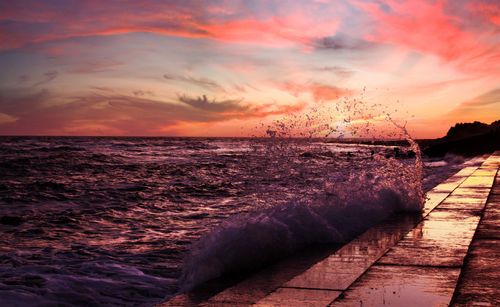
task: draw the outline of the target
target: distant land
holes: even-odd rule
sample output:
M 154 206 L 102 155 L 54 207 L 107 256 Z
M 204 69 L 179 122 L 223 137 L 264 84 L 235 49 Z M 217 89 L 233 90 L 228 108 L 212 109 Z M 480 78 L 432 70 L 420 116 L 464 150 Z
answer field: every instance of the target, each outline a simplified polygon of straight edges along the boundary
M 496 150 L 500 150 L 500 119 L 491 123 L 490 125 L 476 121 L 472 123 L 457 123 L 455 126 L 451 127 L 445 136 L 441 138 L 429 140 L 419 140 L 418 142 L 421 147 L 424 154 L 431 157 L 436 157 L 443 156 L 449 153 L 465 156 L 472 156 L 494 152 Z
M 444 156 L 448 153 L 464 156 L 474 156 L 493 152 L 500 149 L 500 119 L 488 125 L 477 121 L 470 123 L 458 123 L 449 129 L 447 133 L 444 137 L 435 139 L 417 139 L 416 141 L 419 145 L 424 155 L 431 157 L 440 157 Z M 410 145 L 407 140 L 381 140 L 365 139 L 345 138 L 343 139 L 332 139 L 325 141 L 329 143 L 347 143 L 373 145 L 399 146 L 406 147 Z

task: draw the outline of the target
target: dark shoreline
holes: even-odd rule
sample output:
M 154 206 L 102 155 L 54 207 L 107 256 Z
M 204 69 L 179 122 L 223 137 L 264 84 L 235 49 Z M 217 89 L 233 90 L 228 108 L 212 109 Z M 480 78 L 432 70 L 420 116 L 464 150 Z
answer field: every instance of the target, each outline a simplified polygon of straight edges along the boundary
M 500 149 L 500 121 L 496 121 L 488 125 L 480 122 L 468 123 L 463 123 L 457 124 L 449 129 L 447 135 L 441 138 L 433 140 L 420 140 L 419 143 L 424 154 L 430 157 L 440 157 L 450 153 L 463 156 L 474 156 L 493 152 Z
M 421 148 L 423 154 L 429 157 L 442 157 L 449 153 L 466 157 L 475 156 L 488 153 L 492 153 L 496 150 L 500 150 L 500 120 L 490 123 L 490 125 L 478 122 L 468 123 L 459 123 L 449 129 L 448 133 L 444 137 L 435 139 L 415 139 Z M 384 139 L 342 138 L 329 138 L 281 137 L 277 138 L 249 136 L 247 137 L 198 137 L 194 136 L 190 137 L 176 136 L 63 136 L 17 135 L 0 135 L 0 141 L 7 139 L 27 139 L 31 138 L 48 139 L 84 139 L 88 138 L 105 139 L 195 139 L 240 139 L 265 141 L 272 140 L 314 141 L 316 142 L 383 146 L 410 147 L 409 141 L 402 139 Z

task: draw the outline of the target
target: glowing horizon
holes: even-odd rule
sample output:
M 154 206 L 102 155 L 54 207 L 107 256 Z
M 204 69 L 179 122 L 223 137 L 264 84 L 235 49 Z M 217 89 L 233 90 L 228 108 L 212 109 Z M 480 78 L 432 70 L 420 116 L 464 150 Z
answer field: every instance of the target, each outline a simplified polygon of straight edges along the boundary
M 488 123 L 500 119 L 500 3 L 491 0 L 471 1 L 394 1 L 361 0 L 355 1 L 158 1 L 20 1 L 0 3 L 0 135 L 123 135 L 162 136 L 250 136 L 258 125 L 291 116 L 301 118 L 312 109 L 330 109 L 340 104 L 347 106 L 361 100 L 367 106 L 378 105 L 394 114 L 395 120 L 406 121 L 408 130 L 417 138 L 442 137 L 451 126 L 458 122 L 482 121 Z M 361 121 L 371 121 L 367 114 L 362 114 Z

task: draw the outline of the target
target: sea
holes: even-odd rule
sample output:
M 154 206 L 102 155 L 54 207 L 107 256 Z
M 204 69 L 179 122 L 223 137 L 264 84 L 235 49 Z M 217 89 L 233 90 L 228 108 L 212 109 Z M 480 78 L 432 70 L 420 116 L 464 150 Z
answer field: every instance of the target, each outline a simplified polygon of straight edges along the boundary
M 81 137 L 5 137 L 0 137 L 0 306 L 153 306 L 177 294 L 191 289 L 210 279 L 241 271 L 255 270 L 264 265 L 287 257 L 314 244 L 342 244 L 396 212 L 419 212 L 425 199 L 425 192 L 462 168 L 467 161 L 460 157 L 421 158 L 417 148 L 338 142 L 333 139 L 289 138 Z

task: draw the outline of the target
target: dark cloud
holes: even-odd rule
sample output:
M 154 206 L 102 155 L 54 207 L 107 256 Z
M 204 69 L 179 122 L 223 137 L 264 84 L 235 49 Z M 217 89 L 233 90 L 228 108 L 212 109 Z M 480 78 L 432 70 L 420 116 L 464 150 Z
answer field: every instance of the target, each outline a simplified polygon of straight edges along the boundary
M 378 2 L 380 10 L 387 14 L 389 14 L 393 13 L 393 12 L 392 8 L 387 4 L 382 2 Z
M 304 106 L 276 106 L 271 104 L 258 107 L 251 106 L 239 100 L 209 100 L 205 97 L 191 98 L 184 96 L 180 96 L 177 101 L 162 101 L 134 96 L 121 95 L 110 92 L 92 93 L 88 95 L 74 97 L 62 101 L 45 89 L 32 94 L 11 93 L 7 95 L 0 95 L 0 113 L 17 120 L 0 123 L 0 134 L 51 135 L 57 134 L 70 135 L 94 135 L 98 134 L 117 135 L 161 135 L 166 128 L 170 128 L 180 123 L 211 123 L 233 119 L 246 119 L 297 111 Z
M 18 75 L 17 81 L 18 79 L 18 83 L 22 83 L 26 82 L 30 80 L 30 77 L 28 75 L 24 74 L 23 74 L 19 76 Z
M 34 84 L 33 83 L 33 87 L 39 86 L 47 83 L 53 80 L 58 76 L 58 72 L 54 70 L 52 71 L 48 71 L 43 74 L 43 76 L 42 80 Z
M 151 91 L 150 91 L 137 90 L 132 92 L 134 96 L 140 97 L 143 96 L 154 96 L 154 93 Z
M 193 98 L 186 96 L 180 96 L 179 99 L 182 102 L 188 105 L 197 109 L 210 112 L 225 113 L 232 112 L 230 113 L 239 112 L 247 112 L 250 110 L 250 106 L 241 104 L 241 100 L 223 100 L 218 102 L 214 99 L 210 101 L 207 99 L 206 95 L 200 96 L 202 97 Z
M 491 31 L 498 33 L 500 24 L 500 20 L 498 19 L 500 8 L 499 0 L 478 0 L 474 1 L 466 0 L 454 0 L 445 2 L 442 12 L 449 16 L 458 24 L 463 28 L 469 29 L 477 33 L 483 33 Z
M 346 79 L 352 77 L 355 73 L 355 72 L 346 68 L 338 66 L 323 66 L 325 67 L 320 67 L 313 70 L 324 72 L 329 72 L 333 73 L 339 77 L 339 78 Z
M 101 92 L 115 93 L 115 90 L 109 87 L 99 86 L 91 86 L 88 88 Z
M 336 35 L 336 36 L 317 38 L 310 41 L 311 46 L 318 50 L 325 50 L 340 51 L 344 50 L 351 51 L 359 50 L 362 51 L 374 48 L 377 44 L 365 40 L 357 39 L 344 35 Z
M 56 71 L 49 71 L 45 73 L 44 72 L 44 76 L 48 82 L 49 81 L 50 81 L 56 78 L 58 74 L 58 72 Z
M 167 80 L 186 82 L 187 83 L 193 84 L 200 87 L 211 90 L 218 90 L 223 91 L 224 89 L 216 82 L 210 79 L 204 78 L 195 78 L 188 76 L 189 77 L 184 76 L 168 74 L 163 74 L 163 78 Z

